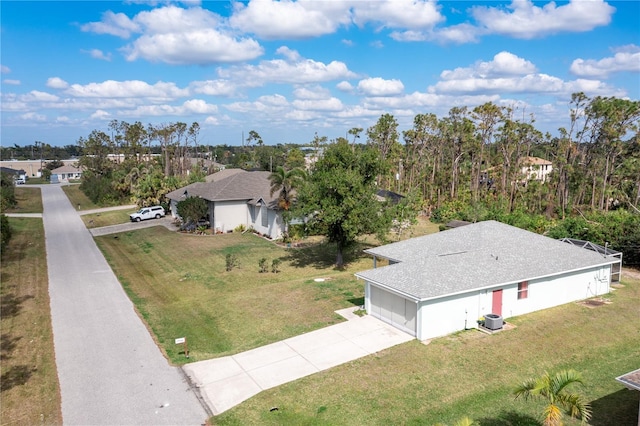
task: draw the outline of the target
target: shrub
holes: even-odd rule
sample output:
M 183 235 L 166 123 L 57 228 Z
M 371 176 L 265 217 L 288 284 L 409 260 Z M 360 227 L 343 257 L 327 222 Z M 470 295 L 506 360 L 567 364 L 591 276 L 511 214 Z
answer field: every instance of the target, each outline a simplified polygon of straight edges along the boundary
M 265 258 L 261 258 L 259 261 L 259 271 L 260 273 L 264 273 L 267 272 L 268 268 L 267 267 L 267 259 Z
M 278 273 L 279 271 L 279 266 L 281 262 L 281 260 L 276 258 L 277 259 L 273 259 L 271 269 L 273 274 L 274 273 Z
M 225 259 L 226 263 L 226 271 L 230 271 L 235 267 L 237 267 L 237 257 L 233 254 L 228 253 L 230 254 L 227 254 Z
M 0 227 L 1 237 L 0 252 L 3 253 L 8 243 L 11 238 L 12 234 L 8 219 L 6 215 L 2 214 L 0 217 Z
M 246 228 L 245 227 L 243 224 L 241 224 L 234 228 L 234 232 L 240 232 L 238 233 L 244 232 Z

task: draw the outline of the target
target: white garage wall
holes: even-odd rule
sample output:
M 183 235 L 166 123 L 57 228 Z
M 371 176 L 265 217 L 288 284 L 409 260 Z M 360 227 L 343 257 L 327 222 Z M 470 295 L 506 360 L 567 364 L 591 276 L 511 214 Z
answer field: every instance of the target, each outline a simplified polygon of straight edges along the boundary
M 226 232 L 232 230 L 241 224 L 247 227 L 248 214 L 248 204 L 244 201 L 220 201 L 214 203 L 214 216 L 213 221 L 215 222 L 211 224 L 214 229 L 220 228 L 221 232 Z
M 475 292 L 441 298 L 436 300 L 420 302 L 419 307 L 417 338 L 421 340 L 442 336 L 458 331 L 470 328 L 477 328 L 477 320 L 482 315 L 478 312 L 479 298 L 479 291 Z

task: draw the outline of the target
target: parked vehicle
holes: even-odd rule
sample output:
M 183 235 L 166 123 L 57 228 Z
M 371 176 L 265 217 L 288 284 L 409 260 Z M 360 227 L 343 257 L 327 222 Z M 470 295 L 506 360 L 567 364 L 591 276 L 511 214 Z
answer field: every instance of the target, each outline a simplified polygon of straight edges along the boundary
M 25 177 L 21 176 L 14 179 L 14 183 L 17 185 L 21 185 L 26 183 L 26 181 Z
M 151 207 L 146 207 L 142 208 L 138 211 L 129 215 L 132 222 L 140 222 L 141 220 L 154 219 L 158 219 L 165 216 L 165 209 L 161 206 L 153 206 Z

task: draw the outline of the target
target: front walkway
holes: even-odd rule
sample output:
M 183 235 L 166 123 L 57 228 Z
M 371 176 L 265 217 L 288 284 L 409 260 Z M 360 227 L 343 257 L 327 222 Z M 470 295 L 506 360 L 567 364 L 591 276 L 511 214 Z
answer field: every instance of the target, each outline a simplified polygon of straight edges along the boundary
M 197 387 L 208 406 L 215 415 L 219 414 L 239 404 L 260 392 L 377 352 L 414 339 L 415 338 L 369 315 L 361 317 L 349 315 L 355 308 L 349 308 L 347 313 L 338 312 L 350 319 L 348 321 L 235 355 L 184 365 L 183 369 Z

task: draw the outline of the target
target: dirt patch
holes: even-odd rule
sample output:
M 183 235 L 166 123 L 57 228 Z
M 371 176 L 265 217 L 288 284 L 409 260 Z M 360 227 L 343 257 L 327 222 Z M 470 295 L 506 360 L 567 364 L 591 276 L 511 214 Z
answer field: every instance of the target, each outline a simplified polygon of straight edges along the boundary
M 590 299 L 579 302 L 577 303 L 579 304 L 590 308 L 594 308 L 609 304 L 612 302 L 608 299 L 602 298 L 596 298 L 594 299 Z
M 622 268 L 622 274 L 623 278 L 625 277 L 629 277 L 633 278 L 637 280 L 640 280 L 640 270 L 629 268 Z

